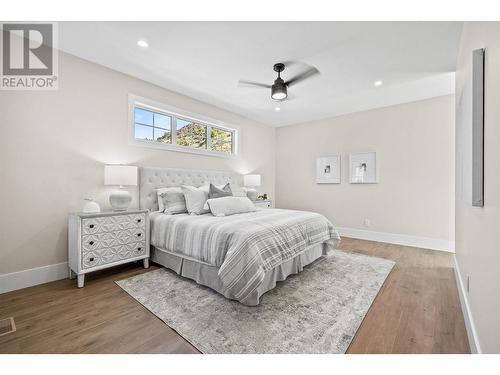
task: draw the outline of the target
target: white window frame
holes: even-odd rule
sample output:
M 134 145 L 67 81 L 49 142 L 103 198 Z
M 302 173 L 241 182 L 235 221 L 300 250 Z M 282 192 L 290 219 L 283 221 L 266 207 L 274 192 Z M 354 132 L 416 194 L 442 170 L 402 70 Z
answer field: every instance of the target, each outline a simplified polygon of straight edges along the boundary
M 146 98 L 131 94 L 129 94 L 128 101 L 128 132 L 129 144 L 135 146 L 181 152 L 201 155 L 235 159 L 239 157 L 239 146 L 240 130 L 238 126 L 230 125 L 225 123 L 205 116 L 168 105 Z M 171 117 L 171 144 L 147 140 L 135 139 L 135 106 Z M 199 149 L 186 146 L 180 146 L 175 143 L 177 134 L 176 123 L 177 118 L 193 121 L 207 127 L 207 149 Z M 210 136 L 212 127 L 214 127 L 229 131 L 233 133 L 232 148 L 232 153 L 230 154 L 210 150 L 211 137 Z

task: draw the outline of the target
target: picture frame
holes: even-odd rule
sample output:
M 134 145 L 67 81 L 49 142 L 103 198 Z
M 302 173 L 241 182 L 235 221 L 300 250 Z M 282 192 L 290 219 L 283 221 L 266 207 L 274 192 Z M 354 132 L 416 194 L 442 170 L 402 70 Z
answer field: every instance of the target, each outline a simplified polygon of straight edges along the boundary
M 484 104 L 485 82 L 485 49 L 481 48 L 472 51 L 471 62 L 471 66 L 465 71 L 463 91 L 457 94 L 459 99 L 456 108 L 457 140 L 461 140 L 456 144 L 457 156 L 457 193 L 466 204 L 475 207 L 484 207 L 484 201 Z
M 377 175 L 376 152 L 360 152 L 356 153 L 349 153 L 349 182 L 352 184 L 371 184 L 378 183 Z
M 321 184 L 341 184 L 341 158 L 340 154 L 334 154 L 329 156 L 319 157 L 316 160 L 316 183 Z

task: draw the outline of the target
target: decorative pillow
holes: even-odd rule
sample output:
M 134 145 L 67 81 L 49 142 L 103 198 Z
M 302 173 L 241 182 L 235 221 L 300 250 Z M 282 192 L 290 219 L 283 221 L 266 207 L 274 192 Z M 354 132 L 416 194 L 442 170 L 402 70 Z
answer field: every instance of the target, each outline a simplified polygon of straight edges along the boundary
M 219 188 L 211 183 L 209 187 L 209 191 L 208 196 L 209 199 L 213 199 L 228 196 L 233 196 L 230 186 L 229 182 L 224 186 L 221 188 Z
M 187 212 L 186 202 L 185 199 L 184 194 L 181 188 L 175 187 L 168 188 L 164 191 L 159 194 L 159 202 L 161 201 L 163 205 L 165 214 L 178 214 Z
M 209 187 L 205 186 L 198 188 L 192 186 L 182 185 L 181 188 L 185 198 L 187 210 L 190 215 L 197 215 L 204 214 L 210 212 L 208 209 L 204 209 L 204 206 L 208 198 L 208 191 Z
M 160 212 L 163 212 L 165 209 L 162 197 L 161 198 L 161 194 L 172 189 L 171 187 L 169 188 L 162 188 L 156 189 L 157 193 L 157 197 L 159 209 Z
M 205 207 L 209 208 L 213 215 L 218 217 L 231 215 L 243 213 L 253 212 L 257 210 L 254 204 L 246 197 L 238 197 L 229 196 L 225 197 L 211 199 L 207 199 Z

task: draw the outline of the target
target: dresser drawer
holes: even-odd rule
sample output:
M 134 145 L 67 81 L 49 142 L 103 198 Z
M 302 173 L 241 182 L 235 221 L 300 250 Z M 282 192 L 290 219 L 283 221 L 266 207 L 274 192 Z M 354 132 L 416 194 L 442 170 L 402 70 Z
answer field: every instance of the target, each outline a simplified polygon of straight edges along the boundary
M 86 235 L 130 229 L 140 228 L 145 229 L 146 214 L 131 214 L 129 215 L 120 215 L 103 217 L 89 218 L 82 219 L 82 234 Z
M 85 254 L 85 252 L 91 251 L 103 248 L 108 248 L 116 246 L 134 242 L 141 241 L 145 238 L 145 230 L 142 228 L 134 228 L 136 229 L 119 230 L 94 234 L 86 235 L 82 235 L 82 250 Z
M 137 242 L 138 243 L 127 244 L 105 248 L 98 249 L 84 253 L 82 257 L 82 268 L 85 269 L 92 268 L 103 265 L 110 264 L 124 260 L 138 257 L 146 253 L 146 245 L 145 241 Z

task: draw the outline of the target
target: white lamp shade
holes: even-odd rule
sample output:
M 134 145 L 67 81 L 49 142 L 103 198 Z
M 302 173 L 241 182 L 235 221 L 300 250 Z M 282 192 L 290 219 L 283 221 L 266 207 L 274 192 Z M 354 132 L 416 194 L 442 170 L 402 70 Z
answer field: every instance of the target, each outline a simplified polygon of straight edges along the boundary
M 246 186 L 253 187 L 260 186 L 261 184 L 261 175 L 257 174 L 253 174 L 249 175 L 245 175 L 244 178 L 244 185 Z
M 107 185 L 132 186 L 137 186 L 137 166 L 115 165 L 105 165 L 104 170 L 104 184 Z

